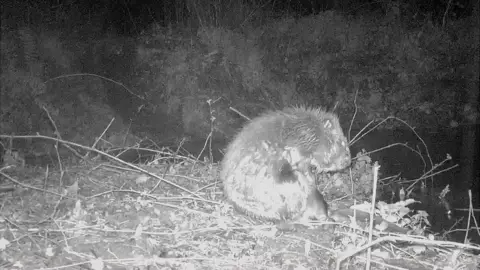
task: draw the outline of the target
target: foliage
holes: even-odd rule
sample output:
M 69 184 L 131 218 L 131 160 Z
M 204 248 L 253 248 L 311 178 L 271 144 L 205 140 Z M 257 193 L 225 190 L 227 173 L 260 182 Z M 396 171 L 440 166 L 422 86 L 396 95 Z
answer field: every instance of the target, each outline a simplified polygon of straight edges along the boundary
M 1 70 L 0 83 L 1 87 L 0 130 L 5 134 L 29 134 L 40 133 L 44 135 L 52 135 L 58 127 L 65 139 L 88 137 L 87 141 L 91 141 L 95 138 L 92 132 L 101 132 L 112 118 L 111 109 L 99 100 L 95 100 L 89 96 L 86 90 L 90 85 L 74 79 L 59 84 L 48 79 L 69 71 L 73 65 L 72 53 L 66 50 L 63 42 L 59 40 L 59 35 L 51 32 L 33 27 L 24 27 L 14 30 L 2 29 L 1 52 Z
M 262 38 L 265 51 L 273 53 L 265 55 L 266 65 L 285 77 L 294 73 L 296 89 L 317 105 L 332 107 L 337 104 L 344 112 L 353 113 L 353 98 L 358 94 L 357 104 L 366 117 L 361 122 L 392 115 L 405 119 L 414 125 L 445 124 L 449 122 L 457 109 L 454 103 L 458 95 L 462 94 L 459 88 L 465 84 L 463 65 L 475 49 L 470 35 L 463 30 L 454 34 L 427 23 L 419 28 L 407 30 L 393 22 L 389 22 L 382 19 L 363 17 L 350 19 L 329 12 L 298 20 L 285 20 L 267 27 Z M 450 25 L 451 30 L 465 27 L 463 21 Z
M 31 107 L 35 102 L 35 98 L 45 93 L 45 86 L 42 80 L 44 72 L 45 63 L 40 60 L 36 36 L 27 28 L 22 28 L 15 32 L 3 32 L 1 43 L 1 63 L 2 73 L 0 78 L 1 90 L 0 123 L 0 129 L 4 131 L 16 133 L 30 131 L 38 121 L 36 115 L 39 111 Z
M 75 64 L 77 70 L 91 61 L 97 73 L 107 74 L 127 80 L 131 75 L 121 71 L 119 76 L 114 76 L 115 68 L 121 64 L 123 70 L 135 70 L 133 79 L 122 83 L 134 85 L 137 91 L 145 93 L 148 100 L 146 113 L 153 114 L 156 108 L 167 115 L 189 132 L 199 130 L 202 137 L 212 132 L 212 107 L 215 111 L 216 125 L 213 129 L 222 136 L 229 137 L 244 120 L 227 109 L 232 106 L 249 117 L 255 116 L 266 108 L 278 108 L 290 105 L 303 104 L 333 108 L 342 116 L 350 116 L 358 108 L 355 125 L 361 126 L 371 120 L 394 115 L 407 121 L 414 126 L 428 126 L 447 125 L 453 121 L 458 121 L 467 101 L 464 96 L 469 73 L 467 64 L 477 48 L 470 31 L 475 25 L 468 19 L 453 21 L 448 20 L 442 26 L 427 20 L 413 22 L 405 6 L 385 6 L 384 17 L 373 13 L 350 16 L 333 11 L 300 18 L 285 15 L 280 19 L 274 19 L 273 7 L 257 1 L 212 1 L 209 6 L 193 0 L 175 3 L 175 8 L 184 19 L 191 19 L 193 23 L 181 23 L 166 28 L 157 23 L 142 34 L 132 50 L 137 55 L 134 63 L 122 58 L 122 63 L 110 59 L 116 56 L 107 52 L 123 43 L 121 39 L 104 39 L 100 42 L 90 41 L 100 34 L 98 28 L 89 28 L 94 19 L 71 33 L 54 34 L 36 29 L 2 30 L 10 34 L 2 42 L 2 90 L 4 96 L 1 115 L 5 120 L 7 111 L 19 115 L 23 109 L 13 99 L 21 97 L 39 104 L 38 97 L 45 90 L 42 81 L 55 75 L 64 74 Z M 58 22 L 67 18 L 73 7 L 62 6 L 57 13 Z M 11 122 L 20 123 L 27 122 L 28 116 L 17 118 L 8 116 Z M 77 39 L 67 46 L 62 39 L 77 35 Z M 83 42 L 79 39 L 87 30 L 93 30 Z M 207 105 L 207 100 L 218 100 L 214 107 Z M 89 49 L 92 53 L 86 56 L 81 54 Z M 470 110 L 470 115 L 476 115 L 476 110 Z M 197 26 L 185 29 L 184 25 Z
M 371 120 L 393 116 L 401 118 L 415 126 L 430 126 L 447 125 L 456 118 L 463 107 L 467 72 L 465 64 L 476 48 L 468 29 L 474 27 L 465 20 L 454 21 L 443 28 L 428 22 L 420 24 L 416 27 L 405 27 L 389 17 L 381 18 L 365 16 L 347 17 L 334 12 L 326 12 L 299 19 L 288 17 L 270 22 L 247 32 L 232 30 L 223 26 L 205 26 L 198 29 L 196 36 L 173 29 L 158 28 L 144 36 L 144 41 L 157 44 L 148 48 L 143 46 L 138 58 L 141 64 L 154 65 L 158 72 L 150 73 L 151 79 L 144 78 L 150 83 L 140 88 L 160 90 L 163 100 L 172 100 L 173 110 L 170 105 L 168 111 L 175 111 L 182 96 L 194 94 L 199 96 L 222 97 L 250 117 L 259 113 L 250 104 L 258 108 L 260 100 L 262 107 L 275 108 L 302 103 L 316 106 L 335 107 L 340 114 L 352 115 L 356 107 L 360 113 L 356 125 L 361 126 Z

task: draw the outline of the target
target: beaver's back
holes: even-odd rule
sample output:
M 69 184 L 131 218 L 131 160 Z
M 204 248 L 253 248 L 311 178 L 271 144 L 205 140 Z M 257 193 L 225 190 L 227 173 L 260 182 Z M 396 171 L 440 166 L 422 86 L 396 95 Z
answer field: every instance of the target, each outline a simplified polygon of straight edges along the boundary
M 321 196 L 311 196 L 316 188 L 314 179 L 309 173 L 307 166 L 297 167 L 298 164 L 316 165 L 318 171 L 329 171 L 342 169 L 350 164 L 350 154 L 346 140 L 339 124 L 337 116 L 321 109 L 310 109 L 302 107 L 296 108 L 287 108 L 281 111 L 270 111 L 254 119 L 244 126 L 228 146 L 222 163 L 220 176 L 223 181 L 225 194 L 232 203 L 245 212 L 255 216 L 270 217 L 274 219 L 288 212 L 286 218 L 296 218 L 306 211 L 308 198 L 317 198 Z M 286 175 L 281 173 L 284 168 L 291 168 Z M 318 208 L 323 208 L 320 201 Z
M 227 174 L 242 157 L 253 149 L 258 149 L 263 141 L 266 141 L 276 145 L 280 148 L 290 147 L 294 147 L 298 148 L 301 154 L 306 157 L 315 157 L 321 170 L 330 171 L 343 169 L 350 164 L 351 159 L 347 141 L 344 135 L 336 115 L 325 111 L 321 109 L 312 109 L 301 107 L 294 107 L 292 108 L 287 108 L 281 111 L 269 111 L 252 120 L 243 127 L 228 146 L 222 162 L 221 178 Z

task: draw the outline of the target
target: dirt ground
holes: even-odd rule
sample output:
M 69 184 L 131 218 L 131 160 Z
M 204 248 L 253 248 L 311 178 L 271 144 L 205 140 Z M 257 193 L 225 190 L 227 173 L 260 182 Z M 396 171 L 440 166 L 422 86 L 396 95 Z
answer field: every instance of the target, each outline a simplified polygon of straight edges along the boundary
M 110 162 L 98 161 L 84 165 L 63 165 L 61 170 L 56 168 L 5 166 L 1 169 L 1 182 L 5 192 L 0 193 L 1 207 L 0 226 L 2 233 L 0 244 L 0 268 L 5 269 L 274 269 L 335 269 L 336 258 L 365 242 L 366 238 L 351 229 L 341 226 L 281 226 L 253 220 L 236 212 L 223 198 L 216 164 L 185 159 L 172 165 L 158 159 L 148 165 L 129 165 Z M 372 257 L 372 269 L 430 269 L 439 263 L 436 251 L 427 251 L 422 254 L 423 261 L 419 263 L 419 257 L 389 258 Z M 351 269 L 364 268 L 365 255 L 344 260 L 341 269 Z M 408 252 L 408 248 L 385 245 L 378 254 L 389 252 Z M 390 262 L 397 266 L 393 268 L 386 266 Z

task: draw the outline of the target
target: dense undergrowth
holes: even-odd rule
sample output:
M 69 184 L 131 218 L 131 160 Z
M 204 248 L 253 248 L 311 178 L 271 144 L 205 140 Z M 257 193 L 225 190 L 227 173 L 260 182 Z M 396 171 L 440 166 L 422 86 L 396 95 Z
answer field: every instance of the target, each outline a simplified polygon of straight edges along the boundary
M 248 116 L 255 116 L 266 108 L 278 108 L 290 105 L 303 104 L 333 108 L 340 114 L 346 126 L 356 111 L 354 126 L 361 127 L 371 120 L 376 120 L 391 116 L 399 117 L 416 127 L 434 128 L 458 125 L 469 117 L 476 117 L 476 112 L 471 106 L 468 91 L 476 73 L 474 60 L 479 50 L 474 34 L 475 20 L 468 18 L 447 21 L 443 26 L 424 19 L 414 24 L 408 17 L 394 16 L 387 12 L 383 16 L 373 13 L 351 16 L 331 11 L 299 18 L 287 15 L 274 19 L 244 21 L 240 28 L 202 20 L 200 14 L 198 28 L 187 28 L 181 24 L 164 27 L 154 24 L 134 37 L 127 38 L 110 34 L 99 38 L 95 30 L 89 34 L 81 29 L 90 27 L 80 25 L 76 32 L 61 29 L 49 29 L 48 25 L 33 25 L 2 28 L 2 105 L 0 113 L 1 130 L 8 133 L 43 132 L 50 128 L 48 124 L 39 126 L 47 120 L 42 108 L 47 107 L 52 112 L 68 109 L 50 97 L 61 92 L 72 92 L 63 98 L 63 102 L 74 100 L 71 96 L 83 91 L 97 101 L 109 101 L 118 112 L 121 98 L 131 100 L 126 107 L 122 105 L 123 116 L 130 117 L 141 105 L 147 116 L 160 112 L 178 120 L 184 131 L 205 138 L 211 130 L 211 109 L 206 100 L 217 101 L 215 130 L 223 137 L 229 137 L 243 120 L 226 108 L 232 106 Z M 92 73 L 116 80 L 132 91 L 126 91 L 117 85 L 89 76 L 74 76 L 53 80 L 57 76 L 77 73 Z M 64 121 L 72 124 L 69 128 L 83 125 L 82 121 Z M 72 115 L 56 114 L 57 119 Z

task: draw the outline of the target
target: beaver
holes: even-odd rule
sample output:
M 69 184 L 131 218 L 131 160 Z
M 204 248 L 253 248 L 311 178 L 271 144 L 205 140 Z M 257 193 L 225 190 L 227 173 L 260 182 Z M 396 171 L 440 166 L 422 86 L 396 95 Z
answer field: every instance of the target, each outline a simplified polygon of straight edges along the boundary
M 240 212 L 259 219 L 275 221 L 286 220 L 303 220 L 307 218 L 322 220 L 328 217 L 325 200 L 315 187 L 315 179 L 310 170 L 306 170 L 308 160 L 296 161 L 298 149 L 282 149 L 264 140 L 258 148 L 246 148 L 245 155 L 239 162 L 237 169 L 228 175 L 224 175 L 224 190 L 227 197 Z
M 246 214 L 258 218 L 270 220 L 290 220 L 295 221 L 305 218 L 322 220 L 328 218 L 328 207 L 321 193 L 316 189 L 315 179 L 312 169 L 317 173 L 341 170 L 349 166 L 351 159 L 347 141 L 340 126 L 337 116 L 322 109 L 318 109 L 302 107 L 290 107 L 279 111 L 269 111 L 251 121 L 239 132 L 228 146 L 221 164 L 220 176 L 223 182 L 225 196 L 237 209 Z

